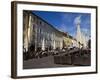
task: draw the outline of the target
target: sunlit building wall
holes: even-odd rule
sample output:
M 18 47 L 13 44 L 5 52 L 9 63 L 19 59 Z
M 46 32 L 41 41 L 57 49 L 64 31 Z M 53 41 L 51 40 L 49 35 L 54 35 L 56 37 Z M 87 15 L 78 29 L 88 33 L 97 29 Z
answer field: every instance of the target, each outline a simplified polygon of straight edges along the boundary
M 30 11 L 24 11 L 23 14 L 24 12 L 23 16 L 24 20 L 23 18 L 23 26 L 24 24 L 23 30 L 23 34 L 24 32 L 23 37 L 23 44 L 24 42 L 23 49 L 24 47 L 25 51 L 29 51 L 27 50 L 32 46 L 34 51 L 40 50 L 53 49 L 58 49 L 56 48 L 62 49 L 63 47 L 63 36 L 62 32 L 59 31 L 50 24 L 45 21 L 36 15 L 34 14 Z

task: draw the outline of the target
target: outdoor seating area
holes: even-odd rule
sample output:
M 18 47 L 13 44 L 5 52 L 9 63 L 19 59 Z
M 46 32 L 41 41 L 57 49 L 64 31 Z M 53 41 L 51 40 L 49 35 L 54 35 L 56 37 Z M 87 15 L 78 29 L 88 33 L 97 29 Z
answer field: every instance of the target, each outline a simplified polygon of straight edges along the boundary
M 64 53 L 63 52 L 62 50 L 46 50 L 42 51 L 44 50 L 36 51 L 36 52 L 31 50 L 27 52 L 25 52 L 24 51 L 23 56 L 24 54 L 23 59 L 26 60 L 34 58 L 41 58 L 46 57 L 51 55 L 52 56 L 60 54 Z

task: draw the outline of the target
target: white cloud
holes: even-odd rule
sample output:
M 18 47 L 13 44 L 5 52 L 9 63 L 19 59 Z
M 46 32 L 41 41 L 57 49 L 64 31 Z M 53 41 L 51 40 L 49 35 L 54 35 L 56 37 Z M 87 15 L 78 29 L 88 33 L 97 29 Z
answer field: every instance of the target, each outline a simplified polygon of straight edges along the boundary
M 81 15 L 77 17 L 76 17 L 74 21 L 75 24 L 80 24 L 81 22 Z

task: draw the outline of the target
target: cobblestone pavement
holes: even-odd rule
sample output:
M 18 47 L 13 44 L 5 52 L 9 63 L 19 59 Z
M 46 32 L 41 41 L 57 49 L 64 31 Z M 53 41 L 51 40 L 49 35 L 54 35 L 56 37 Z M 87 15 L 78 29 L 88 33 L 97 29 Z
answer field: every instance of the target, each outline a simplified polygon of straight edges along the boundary
M 41 58 L 34 59 L 30 59 L 23 62 L 23 67 L 24 69 L 28 69 L 41 68 L 48 68 L 61 67 L 72 67 L 74 65 L 64 65 L 58 64 L 54 64 L 54 60 L 53 56 L 50 56 Z

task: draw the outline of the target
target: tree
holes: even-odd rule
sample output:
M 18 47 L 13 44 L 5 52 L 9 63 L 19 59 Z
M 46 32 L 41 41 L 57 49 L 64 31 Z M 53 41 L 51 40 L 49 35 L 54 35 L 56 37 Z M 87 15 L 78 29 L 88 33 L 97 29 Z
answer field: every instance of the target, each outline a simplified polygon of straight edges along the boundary
M 88 43 L 88 48 L 91 48 L 91 40 L 89 38 Z

